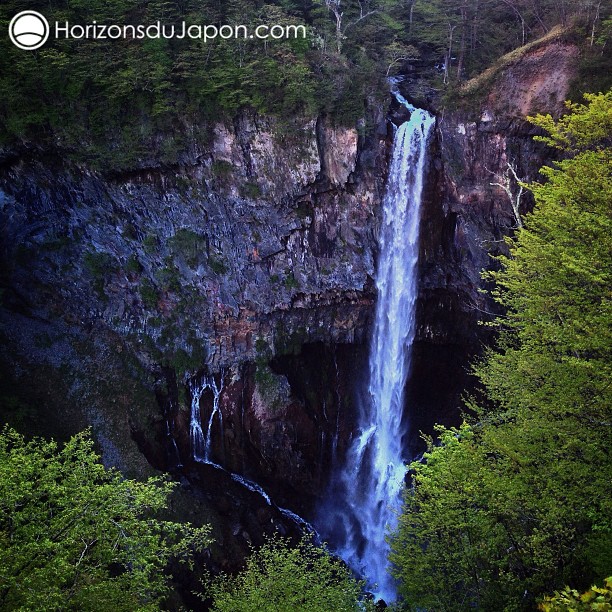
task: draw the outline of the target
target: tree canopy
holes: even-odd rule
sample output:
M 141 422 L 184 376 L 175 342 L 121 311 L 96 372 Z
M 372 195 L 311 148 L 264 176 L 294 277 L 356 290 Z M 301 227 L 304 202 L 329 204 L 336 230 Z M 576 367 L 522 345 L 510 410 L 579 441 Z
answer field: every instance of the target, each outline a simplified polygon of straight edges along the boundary
M 288 120 L 297 114 L 309 117 L 324 113 L 340 124 L 353 125 L 377 99 L 386 95 L 385 76 L 418 66 L 419 75 L 437 88 L 474 75 L 507 52 L 548 32 L 553 26 L 578 20 L 581 40 L 590 40 L 590 72 L 604 60 L 610 32 L 609 7 L 596 0 L 573 2 L 554 0 L 505 0 L 491 3 L 478 0 L 248 0 L 141 0 L 37 1 L 7 0 L 0 4 L 0 27 L 6 30 L 13 15 L 26 8 L 41 11 L 51 23 L 137 25 L 160 23 L 177 26 L 184 21 L 187 25 L 305 26 L 307 38 L 262 41 L 249 38 L 204 40 L 177 39 L 49 40 L 41 49 L 25 52 L 13 46 L 7 36 L 0 37 L 0 147 L 25 141 L 57 147 L 82 163 L 107 170 L 123 170 L 151 158 L 172 164 L 194 138 L 207 142 L 211 121 L 233 117 L 239 109 L 248 108 Z
M 157 610 L 169 588 L 166 567 L 171 559 L 189 563 L 193 553 L 210 543 L 208 527 L 196 528 L 155 518 L 157 513 L 165 508 L 172 484 L 161 478 L 152 478 L 145 482 L 124 479 L 118 471 L 105 469 L 93 449 L 93 443 L 86 433 L 75 436 L 61 448 L 55 442 L 38 439 L 27 441 L 13 430 L 5 428 L 0 435 L 0 608 L 4 610 L 77 610 L 114 611 Z
M 583 593 L 579 593 L 576 589 L 571 589 L 567 587 L 561 591 L 557 591 L 553 595 L 545 597 L 544 601 L 539 604 L 538 609 L 544 612 L 583 612 L 596 610 L 605 611 L 612 609 L 612 577 L 608 577 L 604 582 L 603 587 L 593 586 Z
M 531 608 L 537 598 L 566 584 L 581 590 L 609 575 L 612 564 L 612 495 L 610 479 L 612 347 L 611 326 L 612 185 L 609 128 L 612 117 L 612 93 L 589 96 L 586 105 L 571 105 L 572 114 L 555 123 L 549 116 L 532 117 L 532 122 L 548 131 L 547 142 L 563 149 L 566 159 L 542 171 L 548 181 L 530 186 L 537 205 L 509 244 L 510 254 L 499 258 L 501 269 L 486 275 L 497 284 L 494 294 L 507 313 L 495 321 L 500 330 L 498 345 L 474 369 L 482 385 L 482 396 L 468 402 L 475 415 L 459 429 L 440 429 L 439 445 L 431 440 L 423 463 L 412 463 L 413 476 L 397 532 L 392 538 L 392 559 L 405 601 L 416 608 L 459 610 L 472 606 L 485 610 L 514 610 Z
M 209 584 L 209 595 L 213 598 L 213 612 L 278 612 L 320 612 L 325 609 L 337 612 L 353 612 L 370 609 L 368 605 L 360 602 L 363 585 L 354 578 L 347 567 L 339 560 L 331 556 L 325 548 L 316 546 L 307 536 L 296 547 L 282 537 L 274 537 L 250 555 L 242 572 L 235 576 L 220 575 Z

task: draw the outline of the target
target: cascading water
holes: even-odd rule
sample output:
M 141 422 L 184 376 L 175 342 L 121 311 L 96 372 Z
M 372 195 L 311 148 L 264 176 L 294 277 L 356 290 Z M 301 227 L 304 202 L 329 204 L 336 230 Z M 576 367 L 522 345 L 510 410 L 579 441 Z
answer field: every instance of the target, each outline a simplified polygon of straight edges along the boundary
M 223 372 L 221 372 L 221 383 L 218 385 L 213 375 L 204 377 L 199 383 L 192 382 L 191 387 L 191 405 L 190 434 L 193 458 L 199 462 L 210 464 L 214 464 L 211 459 L 212 449 L 212 430 L 214 423 L 215 415 L 218 419 L 220 428 L 223 429 L 223 420 L 222 413 L 219 406 L 219 401 L 223 386 Z M 206 436 L 204 436 L 201 422 L 200 403 L 202 395 L 207 388 L 211 390 L 213 394 L 213 408 L 210 415 L 207 426 Z
M 210 379 L 206 379 L 207 384 L 207 388 L 211 389 L 213 393 L 213 408 L 209 419 L 205 443 L 204 450 L 204 459 L 207 463 L 211 461 L 212 447 L 212 432 L 215 416 L 217 416 L 221 430 L 221 437 L 223 440 L 223 417 L 219 405 L 220 397 L 222 389 L 222 384 L 218 386 L 214 377 L 212 375 Z M 223 371 L 221 374 L 221 384 L 223 380 Z
M 394 140 L 392 158 L 383 206 L 383 220 L 380 237 L 380 255 L 376 279 L 378 295 L 369 365 L 368 397 L 361 408 L 358 424 L 360 433 L 352 442 L 343 467 L 331 487 L 330 498 L 319 521 L 324 535 L 337 542 L 336 551 L 354 570 L 365 577 L 369 587 L 377 596 L 389 601 L 395 599 L 395 584 L 388 571 L 386 534 L 395 526 L 405 472 L 402 442 L 405 432 L 402 423 L 405 387 L 410 367 L 410 353 L 415 331 L 415 305 L 417 293 L 416 267 L 418 256 L 419 223 L 428 137 L 436 119 L 424 110 L 415 108 L 396 90 L 396 82 L 392 82 L 392 90 L 397 100 L 411 112 L 410 118 L 397 129 Z
M 198 382 L 193 381 L 190 386 L 191 398 L 190 431 L 192 457 L 196 461 L 210 466 L 226 474 L 233 480 L 250 491 L 259 495 L 265 500 L 266 504 L 275 508 L 284 516 L 296 524 L 303 532 L 316 534 L 315 529 L 305 520 L 290 510 L 276 505 L 265 490 L 259 485 L 243 476 L 229 471 L 212 460 L 212 428 L 216 417 L 219 423 L 221 434 L 223 436 L 223 416 L 220 406 L 220 399 L 223 388 L 224 373 L 222 369 L 218 385 L 214 375 L 205 376 Z M 213 407 L 207 424 L 206 437 L 202 429 L 200 404 L 203 393 L 208 389 L 213 392 Z
M 191 394 L 190 432 L 190 439 L 193 458 L 197 461 L 205 461 L 205 442 L 201 424 L 200 403 L 201 397 L 206 387 L 203 383 L 196 384 L 194 381 L 190 386 Z

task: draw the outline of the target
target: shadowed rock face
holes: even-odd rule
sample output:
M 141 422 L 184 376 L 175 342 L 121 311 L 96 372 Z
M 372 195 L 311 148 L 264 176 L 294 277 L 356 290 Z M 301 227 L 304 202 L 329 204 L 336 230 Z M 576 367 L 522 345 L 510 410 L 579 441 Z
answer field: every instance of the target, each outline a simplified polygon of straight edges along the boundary
M 438 121 L 436 149 L 433 153 L 421 227 L 420 289 L 417 318 L 419 326 L 413 352 L 414 367 L 408 389 L 407 406 L 410 413 L 410 447 L 415 454 L 423 450 L 418 438 L 418 431 L 430 432 L 433 421 L 456 425 L 460 418 L 461 395 L 474 384 L 469 375 L 469 363 L 493 336 L 477 322 L 491 319 L 491 313 L 497 312 L 495 304 L 481 290 L 487 288 L 481 278 L 481 271 L 496 265 L 492 257 L 506 249 L 502 240 L 516 229 L 517 221 L 509 195 L 500 185 L 508 186 L 514 199 L 519 190 L 508 163 L 522 182 L 540 181 L 539 168 L 551 162 L 551 150 L 532 139 L 538 130 L 524 120 L 525 115 L 547 112 L 557 116 L 561 114 L 570 84 L 577 74 L 577 48 L 573 45 L 554 41 L 525 53 L 491 78 L 486 95 L 469 108 L 459 111 L 441 113 Z M 530 194 L 525 191 L 519 206 L 521 215 L 529 212 L 533 204 Z
M 190 518 L 195 508 L 216 525 L 220 545 L 214 557 L 231 567 L 271 524 L 294 528 L 255 494 L 192 460 L 189 436 L 191 396 L 189 384 L 205 373 L 223 381 L 220 403 L 224 428 L 215 419 L 211 437 L 212 459 L 262 485 L 279 506 L 309 515 L 327 481 L 332 461 L 340 461 L 355 427 L 355 409 L 365 368 L 375 293 L 372 280 L 391 133 L 382 110 L 372 110 L 368 123 L 377 127 L 369 137 L 319 121 L 298 120 L 289 125 L 244 113 L 231 123 L 212 126 L 210 142 L 194 142 L 174 168 L 154 164 L 111 178 L 64 161 L 60 153 L 27 148 L 0 152 L 0 350 L 3 417 L 25 431 L 64 437 L 91 424 L 105 462 L 142 477 L 156 467 L 185 477 L 181 500 L 175 512 Z M 533 181 L 550 152 L 532 140 L 533 130 L 521 114 L 543 110 L 558 114 L 575 66 L 576 48 L 556 42 L 518 59 L 492 81 L 490 92 L 472 110 L 441 113 L 430 156 L 421 224 L 420 283 L 412 374 L 406 401 L 411 428 L 406 443 L 414 455 L 421 450 L 418 430 L 431 431 L 433 422 L 453 423 L 458 420 L 461 391 L 471 384 L 466 367 L 487 336 L 477 322 L 494 307 L 483 293 L 480 271 L 490 265 L 517 223 L 509 197 L 502 188 L 510 162 L 520 180 Z M 203 425 L 209 421 L 214 398 L 206 391 L 199 402 Z M 521 213 L 530 209 L 528 194 L 520 202 Z M 517 184 L 508 178 L 512 194 Z
M 59 339 L 73 347 L 75 340 L 66 338 L 69 326 L 103 362 L 104 354 L 94 344 L 108 346 L 107 335 L 145 371 L 164 384 L 163 365 L 175 370 L 181 389 L 199 370 L 215 371 L 293 351 L 306 342 L 349 343 L 364 341 L 374 296 L 370 280 L 374 261 L 376 207 L 384 178 L 385 136 L 359 141 L 355 130 L 329 127 L 322 120 L 285 125 L 245 115 L 230 125 L 215 125 L 213 141 L 177 168 L 156 167 L 113 178 L 95 174 L 40 151 L 5 152 L 0 172 L 2 239 L 3 322 L 7 337 L 5 358 L 16 363 L 20 351 L 24 360 L 79 371 L 78 359 L 69 360 L 58 347 Z M 32 334 L 48 333 L 50 337 L 37 342 L 26 340 L 30 329 Z M 45 322 L 50 331 L 34 331 L 31 321 Z M 97 427 L 103 432 L 104 409 Z M 97 328 L 96 338 L 84 335 Z M 147 429 L 136 421 L 133 427 Z
M 216 562 L 235 564 L 271 525 L 294 534 L 297 526 L 277 508 L 224 474 L 192 461 L 189 432 L 192 381 L 206 373 L 224 382 L 220 400 L 224 428 L 215 421 L 211 433 L 212 459 L 231 471 L 258 481 L 277 501 L 298 511 L 310 507 L 325 477 L 322 460 L 331 442 L 321 439 L 327 413 L 317 396 L 324 389 L 316 377 L 334 372 L 334 384 L 347 391 L 351 377 L 330 357 L 309 360 L 314 394 L 299 393 L 299 356 L 304 345 L 321 346 L 329 355 L 333 344 L 356 347 L 366 342 L 374 297 L 371 277 L 374 265 L 377 207 L 384 182 L 387 134 L 383 117 L 375 113 L 371 120 L 382 125 L 379 133 L 364 139 L 354 129 L 334 128 L 322 120 L 285 125 L 245 114 L 230 124 L 214 126 L 212 142 L 195 144 L 175 168 L 153 166 L 117 176 L 93 173 L 62 158 L 61 153 L 25 148 L 0 154 L 0 280 L 3 290 L 0 312 L 2 416 L 24 431 L 64 438 L 91 424 L 105 463 L 142 477 L 159 468 L 186 477 L 180 497 L 191 496 L 202 517 L 211 517 L 223 546 L 216 550 Z M 209 420 L 213 397 L 206 391 L 199 400 L 203 424 Z M 184 502 L 175 506 L 181 517 L 192 517 Z M 269 366 L 269 361 L 286 357 L 287 365 Z

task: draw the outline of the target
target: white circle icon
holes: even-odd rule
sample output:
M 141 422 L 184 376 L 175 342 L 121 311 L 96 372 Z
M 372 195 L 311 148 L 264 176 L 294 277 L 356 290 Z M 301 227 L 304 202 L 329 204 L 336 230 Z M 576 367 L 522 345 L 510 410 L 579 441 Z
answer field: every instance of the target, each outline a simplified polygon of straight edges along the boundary
M 28 10 L 18 13 L 11 21 L 9 27 L 9 35 L 12 42 L 19 48 L 25 50 L 34 50 L 43 46 L 48 39 L 50 30 L 48 22 L 44 16 L 35 11 Z

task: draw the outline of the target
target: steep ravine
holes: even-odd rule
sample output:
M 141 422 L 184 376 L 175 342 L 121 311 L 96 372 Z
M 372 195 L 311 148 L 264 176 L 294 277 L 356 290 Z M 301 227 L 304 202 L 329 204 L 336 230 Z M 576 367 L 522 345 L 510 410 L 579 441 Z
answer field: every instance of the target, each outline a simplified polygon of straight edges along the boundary
M 60 151 L 42 151 L 32 145 L 0 152 L 0 339 L 2 416 L 21 430 L 63 438 L 91 425 L 105 463 L 142 477 L 155 469 L 172 471 L 183 483 L 173 507 L 179 517 L 215 523 L 214 563 L 230 568 L 266 530 L 295 531 L 296 525 L 257 494 L 192 460 L 189 432 L 192 387 L 204 375 L 213 376 L 222 389 L 219 404 L 224 425 L 214 419 L 210 447 L 214 461 L 261 484 L 278 505 L 311 517 L 334 461 L 340 460 L 355 428 L 354 397 L 364 376 L 375 295 L 373 285 L 380 213 L 392 133 L 385 109 L 372 109 L 360 129 L 335 127 L 323 118 L 285 123 L 243 112 L 231 122 L 212 125 L 208 141 L 194 142 L 176 166 L 151 165 L 110 177 L 71 163 Z M 509 197 L 502 188 L 510 163 L 520 180 L 533 180 L 550 152 L 532 140 L 533 131 L 523 114 L 544 110 L 559 114 L 575 71 L 576 48 L 553 43 L 518 59 L 493 78 L 487 95 L 462 110 L 439 111 L 423 201 L 416 336 L 406 405 L 411 409 L 407 444 L 415 454 L 420 450 L 418 431 L 431 431 L 432 422 L 457 423 L 461 392 L 470 383 L 467 366 L 487 335 L 477 321 L 493 307 L 481 290 L 481 273 L 517 223 Z M 203 425 L 209 422 L 213 401 L 212 392 L 204 391 L 200 404 Z M 519 205 L 523 213 L 532 205 L 526 194 Z M 518 187 L 510 175 L 508 185 L 513 195 Z M 404 94 L 410 97 L 412 84 L 405 82 Z
M 492 71 L 478 93 L 465 94 L 456 110 L 438 109 L 437 138 L 424 204 L 421 229 L 420 292 L 417 308 L 418 331 L 413 348 L 414 364 L 406 401 L 410 414 L 410 445 L 417 453 L 423 448 L 418 445 L 418 431 L 430 431 L 432 422 L 458 423 L 461 397 L 470 386 L 469 363 L 482 349 L 483 343 L 492 340 L 489 329 L 479 324 L 497 310 L 484 289 L 481 270 L 496 266 L 493 257 L 504 249 L 503 238 L 515 231 L 517 221 L 509 195 L 500 185 L 508 186 L 515 202 L 519 189 L 508 163 L 523 182 L 543 180 L 538 169 L 551 162 L 553 151 L 532 138 L 538 130 L 524 119 L 529 115 L 544 111 L 558 117 L 563 111 L 571 84 L 578 74 L 578 47 L 554 39 L 500 65 L 498 71 Z M 528 213 L 534 203 L 526 190 L 520 200 L 520 214 Z

